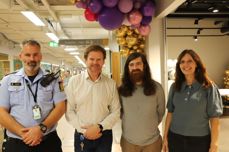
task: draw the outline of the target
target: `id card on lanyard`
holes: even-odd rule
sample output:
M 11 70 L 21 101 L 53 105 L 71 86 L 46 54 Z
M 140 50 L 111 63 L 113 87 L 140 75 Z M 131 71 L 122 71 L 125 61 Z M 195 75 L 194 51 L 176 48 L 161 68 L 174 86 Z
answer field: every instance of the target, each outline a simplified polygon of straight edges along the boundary
M 39 81 L 37 81 L 36 85 L 36 89 L 34 94 L 33 92 L 28 81 L 28 80 L 25 79 L 27 87 L 28 87 L 34 99 L 35 105 L 32 107 L 33 117 L 34 120 L 38 120 L 41 119 L 41 109 L 37 102 L 37 97 L 38 85 Z

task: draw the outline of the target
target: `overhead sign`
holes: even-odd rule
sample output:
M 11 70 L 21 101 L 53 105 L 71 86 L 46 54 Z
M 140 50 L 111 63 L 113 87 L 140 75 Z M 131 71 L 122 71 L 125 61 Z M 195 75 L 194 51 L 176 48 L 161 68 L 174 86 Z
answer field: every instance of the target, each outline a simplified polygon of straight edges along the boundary
M 103 43 L 107 41 L 104 39 L 60 39 L 59 41 L 59 45 L 70 45 L 68 46 L 75 45 L 75 46 L 82 45 L 90 45 L 95 44 L 106 45 Z
M 59 46 L 57 42 L 51 41 L 48 43 L 50 47 L 58 47 Z

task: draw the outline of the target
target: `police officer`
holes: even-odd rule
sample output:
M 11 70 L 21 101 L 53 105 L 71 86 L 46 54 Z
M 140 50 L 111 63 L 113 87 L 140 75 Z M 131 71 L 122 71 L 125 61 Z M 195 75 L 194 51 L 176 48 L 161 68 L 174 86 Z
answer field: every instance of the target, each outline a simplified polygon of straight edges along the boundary
M 62 152 L 61 146 L 61 142 L 57 134 L 56 129 L 57 122 L 65 112 L 65 105 L 66 97 L 58 80 L 59 79 L 54 79 L 46 86 L 41 85 L 41 83 L 44 73 L 40 68 L 40 64 L 42 57 L 40 44 L 34 40 L 27 40 L 22 43 L 22 49 L 19 55 L 20 60 L 23 62 L 23 68 L 16 72 L 8 75 L 3 78 L 1 83 L 0 90 L 0 124 L 6 128 L 7 132 L 8 140 L 6 141 L 5 152 Z

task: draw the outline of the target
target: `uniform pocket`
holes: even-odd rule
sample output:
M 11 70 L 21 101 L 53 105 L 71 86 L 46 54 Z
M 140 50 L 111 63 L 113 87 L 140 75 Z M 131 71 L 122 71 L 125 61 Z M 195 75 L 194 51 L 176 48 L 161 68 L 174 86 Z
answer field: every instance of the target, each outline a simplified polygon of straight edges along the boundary
M 24 104 L 23 100 L 24 102 L 25 89 L 24 85 L 20 86 L 10 86 L 9 85 L 8 90 L 10 93 L 10 103 L 11 105 L 15 105 Z
M 38 90 L 37 97 L 38 100 L 36 101 L 41 102 L 52 102 L 52 98 L 53 94 L 52 90 L 53 90 L 52 86 L 49 86 L 45 87 L 39 86 Z
M 46 87 L 39 86 L 38 90 L 37 99 L 38 105 L 40 106 L 42 114 L 42 117 L 47 117 L 50 112 L 53 108 L 54 105 L 53 104 L 52 95 L 53 97 L 53 89 L 51 85 L 50 85 Z

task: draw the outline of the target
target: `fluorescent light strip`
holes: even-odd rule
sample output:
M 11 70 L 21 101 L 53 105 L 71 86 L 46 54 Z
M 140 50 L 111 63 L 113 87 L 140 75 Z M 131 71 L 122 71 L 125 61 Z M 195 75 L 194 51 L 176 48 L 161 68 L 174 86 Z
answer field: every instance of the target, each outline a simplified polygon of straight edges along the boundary
M 63 50 L 68 51 L 69 51 L 69 52 L 78 50 L 78 48 L 66 48 Z
M 86 64 L 81 60 L 79 56 L 76 55 L 75 57 L 79 62 L 81 64 L 85 67 L 86 67 Z
M 31 11 L 21 11 L 22 14 L 26 17 L 33 23 L 37 26 L 45 26 L 45 25 L 39 17 Z
M 77 52 L 71 52 L 68 54 L 75 55 L 79 55 L 81 53 Z
M 47 36 L 52 40 L 58 43 L 59 39 L 54 33 L 46 33 Z

